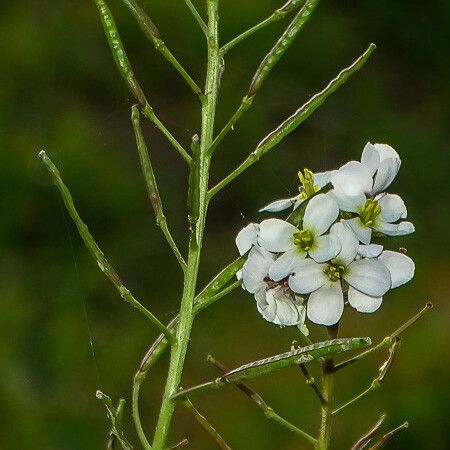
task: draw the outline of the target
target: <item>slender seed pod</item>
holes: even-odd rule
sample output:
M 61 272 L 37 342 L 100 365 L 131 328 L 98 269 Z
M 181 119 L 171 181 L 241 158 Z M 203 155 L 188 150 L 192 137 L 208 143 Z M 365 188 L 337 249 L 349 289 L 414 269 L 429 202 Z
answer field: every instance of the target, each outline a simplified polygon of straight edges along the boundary
M 94 0 L 99 12 L 104 31 L 116 64 L 122 76 L 133 95 L 140 105 L 144 108 L 148 103 L 142 89 L 139 84 L 132 69 L 131 65 L 123 45 L 112 14 L 104 0 Z

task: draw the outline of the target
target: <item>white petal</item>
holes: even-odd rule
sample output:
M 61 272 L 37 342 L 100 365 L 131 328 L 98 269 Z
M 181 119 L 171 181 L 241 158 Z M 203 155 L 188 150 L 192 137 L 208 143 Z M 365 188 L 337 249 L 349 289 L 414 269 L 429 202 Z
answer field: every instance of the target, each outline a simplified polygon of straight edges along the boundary
M 260 289 L 267 287 L 264 278 L 269 274 L 269 269 L 275 258 L 271 253 L 260 247 L 254 246 L 250 252 L 247 260 L 242 269 L 242 274 L 243 286 L 249 293 L 254 293 Z
M 370 228 L 363 225 L 359 217 L 351 219 L 342 221 L 345 223 L 351 228 L 355 235 L 358 240 L 365 244 L 369 244 L 371 239 L 372 234 L 372 230 Z
M 360 162 L 354 161 L 350 161 L 341 167 L 338 171 L 338 173 L 331 177 L 331 182 L 336 189 L 349 196 L 353 196 L 357 193 L 361 192 L 367 193 L 371 192 L 373 184 L 372 175 L 369 168 Z
M 267 294 L 266 289 L 262 289 L 255 293 L 255 298 L 258 310 L 265 320 L 271 322 L 275 319 L 276 313 L 276 306 L 275 302 L 267 302 L 266 298 Z
M 400 160 L 400 156 L 399 155 L 390 145 L 386 144 L 376 143 L 374 146 L 380 157 L 380 162 L 382 162 L 387 159 L 396 159 Z
M 236 276 L 237 280 L 242 280 L 243 272 L 241 268 L 240 271 L 239 269 L 236 273 Z
M 385 222 L 378 220 L 376 223 L 374 228 L 378 231 L 386 235 L 393 236 L 400 236 L 407 235 L 413 233 L 415 229 L 414 225 L 410 222 L 404 221 L 397 224 L 393 224 Z
M 375 144 L 375 148 L 380 156 L 380 164 L 376 173 L 372 193 L 375 194 L 384 191 L 392 182 L 396 176 L 401 166 L 401 161 L 399 155 L 393 148 L 386 144 Z
M 404 202 L 399 195 L 391 194 L 382 194 L 378 196 L 377 195 L 376 199 L 381 208 L 380 216 L 384 222 L 394 223 L 400 219 L 405 219 L 407 216 L 407 210 Z
M 339 282 L 334 282 L 325 285 L 310 295 L 307 305 L 307 315 L 310 320 L 315 323 L 328 326 L 336 324 L 340 319 L 342 315 L 344 307 L 343 295 L 341 287 Z
M 336 219 L 339 213 L 339 208 L 335 200 L 330 196 L 323 194 L 319 194 L 312 198 L 311 199 L 306 207 L 303 223 L 303 228 L 315 230 L 318 235 L 321 235 L 327 231 Z
M 378 168 L 380 164 L 380 158 L 379 153 L 374 145 L 368 142 L 364 148 L 362 154 L 361 159 L 361 163 L 368 167 L 371 174 L 373 176 Z
M 319 264 L 311 259 L 307 258 L 302 260 L 296 260 L 293 268 L 294 272 L 289 279 L 288 283 L 290 288 L 295 292 L 299 294 L 304 294 L 312 292 L 324 285 L 328 280 L 328 278 L 324 272 L 327 266 L 326 264 Z
M 300 321 L 300 316 L 299 311 L 292 298 L 284 292 L 283 287 L 276 287 L 278 288 L 270 289 L 265 292 L 265 301 L 262 300 L 262 296 L 257 299 L 257 306 L 259 311 L 266 320 L 281 326 L 290 326 L 297 325 Z
M 344 273 L 343 278 L 352 286 L 358 290 L 368 295 L 376 297 L 380 297 L 386 293 L 391 287 L 391 278 L 390 273 L 386 266 L 375 259 L 363 259 L 352 262 Z
M 381 305 L 382 301 L 382 297 L 375 297 L 369 296 L 357 290 L 350 286 L 348 293 L 348 300 L 350 305 L 358 311 L 364 313 L 371 313 L 376 311 Z
M 339 222 L 331 227 L 330 234 L 336 236 L 339 240 L 341 245 L 341 249 L 339 253 L 336 257 L 336 261 L 345 266 L 349 264 L 354 260 L 357 254 L 359 245 L 359 240 L 355 235 L 352 229 L 346 224 L 342 222 Z
M 301 252 L 296 248 L 283 254 L 270 266 L 269 271 L 269 275 L 271 279 L 275 281 L 279 281 L 285 278 L 290 275 L 293 271 L 294 263 L 297 258 L 302 259 L 307 255 L 303 252 Z
M 293 242 L 293 236 L 298 230 L 296 227 L 289 223 L 279 219 L 268 219 L 261 222 L 259 232 L 258 243 L 267 250 L 274 252 L 283 252 L 294 248 L 295 246 Z
M 356 190 L 354 194 L 350 195 L 346 193 L 339 189 L 334 189 L 327 194 L 334 197 L 339 207 L 343 211 L 356 213 L 362 208 L 363 208 L 366 201 L 366 195 L 363 191 L 356 192 Z
M 258 236 L 259 225 L 254 223 L 250 223 L 240 231 L 236 237 L 236 245 L 238 249 L 240 255 L 242 255 L 249 251 L 251 247 L 257 243 L 257 234 Z
M 314 173 L 314 184 L 316 184 L 320 189 L 324 187 L 325 185 L 331 181 L 331 177 L 337 173 L 337 170 L 334 170 L 330 171 Z
M 401 253 L 390 251 L 384 251 L 378 259 L 380 261 L 387 267 L 391 274 L 392 284 L 391 288 L 395 288 L 404 284 L 411 280 L 413 278 L 415 270 L 415 265 L 412 259 L 405 255 Z
M 277 201 L 272 202 L 261 209 L 260 208 L 259 212 L 279 212 L 289 208 L 293 206 L 297 200 L 298 196 L 295 197 L 286 199 L 275 200 Z
M 309 254 L 316 262 L 320 263 L 331 260 L 337 256 L 341 249 L 341 245 L 340 241 L 337 236 L 329 234 L 331 235 L 326 235 L 315 237 L 313 247 L 309 250 Z
M 375 244 L 372 244 L 368 245 L 360 245 L 358 249 L 358 253 L 361 257 L 368 258 L 374 258 L 379 256 L 383 250 L 383 246 L 381 245 Z

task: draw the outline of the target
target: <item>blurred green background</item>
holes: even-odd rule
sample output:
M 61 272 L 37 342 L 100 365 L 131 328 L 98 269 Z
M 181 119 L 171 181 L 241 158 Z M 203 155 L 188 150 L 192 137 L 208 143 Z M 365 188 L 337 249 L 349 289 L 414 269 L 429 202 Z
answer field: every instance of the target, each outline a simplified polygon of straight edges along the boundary
M 120 299 L 86 252 L 36 154 L 44 147 L 59 166 L 82 214 L 103 249 L 129 286 L 157 315 L 168 321 L 178 307 L 181 274 L 155 223 L 142 180 L 129 119 L 132 101 L 116 70 L 92 1 L 27 0 L 0 5 L 0 244 L 0 399 L 0 449 L 104 449 L 108 427 L 103 407 L 93 395 L 99 387 L 114 398 L 127 398 L 127 434 L 137 444 L 129 413 L 131 379 L 143 354 L 156 335 L 154 329 Z M 405 334 L 396 364 L 381 390 L 339 415 L 334 428 L 332 449 L 346 449 L 386 411 L 390 428 L 408 419 L 411 425 L 386 447 L 394 449 L 450 449 L 449 410 L 449 269 L 449 133 L 450 67 L 447 54 L 450 40 L 450 3 L 446 1 L 323 1 L 293 46 L 274 70 L 248 113 L 216 153 L 212 178 L 218 180 L 244 158 L 266 133 L 323 86 L 373 41 L 379 46 L 368 64 L 291 136 L 217 197 L 209 213 L 201 274 L 201 285 L 237 254 L 233 242 L 236 232 L 250 220 L 260 220 L 257 209 L 273 199 L 291 195 L 297 190 L 296 171 L 304 166 L 317 170 L 337 167 L 349 159 L 358 159 L 366 141 L 390 143 L 403 156 L 403 167 L 392 189 L 406 198 L 416 235 L 388 242 L 391 247 L 406 246 L 417 264 L 414 281 L 388 295 L 378 313 L 367 317 L 349 311 L 343 321 L 342 336 L 365 335 L 380 338 L 422 307 L 426 300 L 434 300 L 435 309 Z M 203 313 L 195 324 L 183 381 L 185 387 L 217 375 L 204 359 L 208 352 L 232 366 L 288 349 L 296 330 L 280 329 L 264 321 L 256 311 L 252 296 L 239 290 Z M 149 44 L 119 0 L 109 1 L 137 75 L 161 118 L 185 146 L 199 127 L 199 106 L 177 75 Z M 237 390 L 228 389 L 196 395 L 193 400 L 235 449 L 304 449 L 303 441 L 265 419 L 260 410 Z M 145 0 L 145 5 L 171 49 L 202 84 L 206 51 L 200 33 L 182 0 Z M 217 122 L 220 127 L 237 107 L 260 60 L 284 28 L 287 21 L 270 26 L 229 53 L 223 80 Z M 181 159 L 150 124 L 144 124 L 170 225 L 184 251 L 186 242 L 185 201 L 186 168 Z M 317 430 L 319 405 L 297 371 L 292 369 L 251 383 L 280 414 L 314 434 Z M 221 1 L 222 43 L 273 12 L 283 1 Z M 381 353 L 337 376 L 337 402 L 343 401 L 369 384 L 385 355 Z M 149 434 L 155 422 L 168 357 L 159 362 L 143 385 L 141 415 Z M 208 437 L 182 408 L 177 408 L 170 443 L 188 437 L 192 449 L 214 448 Z M 315 339 L 323 338 L 323 329 L 311 327 Z

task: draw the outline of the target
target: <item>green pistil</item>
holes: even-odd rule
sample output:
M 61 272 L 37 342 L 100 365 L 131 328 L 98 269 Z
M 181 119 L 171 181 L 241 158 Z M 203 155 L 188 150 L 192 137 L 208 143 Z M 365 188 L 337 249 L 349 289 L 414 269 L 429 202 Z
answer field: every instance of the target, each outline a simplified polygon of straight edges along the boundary
M 305 168 L 302 174 L 302 170 L 298 172 L 298 177 L 303 186 L 300 189 L 301 193 L 300 194 L 301 198 L 306 199 L 313 195 L 319 190 L 318 186 L 314 184 L 314 173 L 310 170 Z
M 331 265 L 329 266 L 325 269 L 325 273 L 329 278 L 332 281 L 336 281 L 340 280 L 346 268 L 342 265 L 334 264 L 336 265 Z
M 367 199 L 364 207 L 360 213 L 360 219 L 363 224 L 368 227 L 372 227 L 376 219 L 381 211 L 381 207 L 376 200 L 372 199 Z
M 313 236 L 310 231 L 306 230 L 301 230 L 295 233 L 294 234 L 294 244 L 300 247 L 306 252 L 308 252 L 311 248 L 314 242 L 314 240 Z

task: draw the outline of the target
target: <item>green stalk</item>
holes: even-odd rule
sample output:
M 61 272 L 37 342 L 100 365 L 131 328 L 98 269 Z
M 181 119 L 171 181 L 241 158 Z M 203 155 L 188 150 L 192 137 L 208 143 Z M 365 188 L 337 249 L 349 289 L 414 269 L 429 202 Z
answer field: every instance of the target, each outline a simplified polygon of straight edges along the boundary
M 171 421 L 175 407 L 175 403 L 171 396 L 178 390 L 182 373 L 194 316 L 193 305 L 196 290 L 198 270 L 208 203 L 207 197 L 210 161 L 207 151 L 213 140 L 214 122 L 219 82 L 220 60 L 218 38 L 218 0 L 207 0 L 208 26 L 208 57 L 205 90 L 205 99 L 202 105 L 202 122 L 199 155 L 199 176 L 198 185 L 194 188 L 198 189 L 198 218 L 195 224 L 191 224 L 190 240 L 188 257 L 184 280 L 183 293 L 181 303 L 179 323 L 177 330 L 177 343 L 172 349 L 168 375 L 157 425 L 153 442 L 153 449 L 160 450 L 165 448 Z
M 333 369 L 334 365 L 334 359 L 332 355 L 326 358 L 322 364 L 322 396 L 325 402 L 321 407 L 321 421 L 319 435 L 316 447 L 317 450 L 327 450 L 330 440 L 332 420 L 333 416 L 332 415 L 334 391 L 334 373 Z M 337 338 L 338 332 L 338 324 L 331 327 L 327 327 L 328 335 L 329 340 Z

